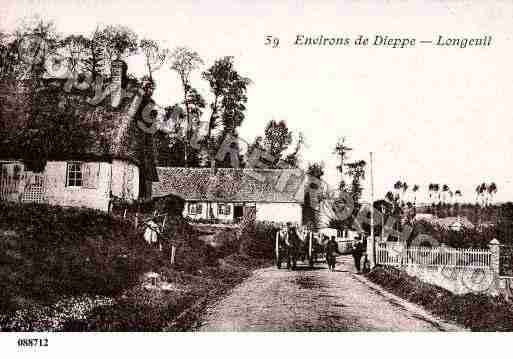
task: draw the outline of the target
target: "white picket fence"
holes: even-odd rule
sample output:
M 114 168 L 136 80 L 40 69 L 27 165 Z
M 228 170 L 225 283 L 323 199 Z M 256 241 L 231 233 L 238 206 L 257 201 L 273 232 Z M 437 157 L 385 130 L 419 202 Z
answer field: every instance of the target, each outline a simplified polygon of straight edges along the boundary
M 444 268 L 448 267 L 476 269 L 490 268 L 491 264 L 491 251 L 487 249 L 464 249 L 444 247 L 428 248 L 430 247 L 409 247 L 405 248 L 402 244 L 396 243 L 378 243 L 376 250 L 376 260 L 377 264 L 388 266 L 403 267 L 425 267 L 433 269 Z

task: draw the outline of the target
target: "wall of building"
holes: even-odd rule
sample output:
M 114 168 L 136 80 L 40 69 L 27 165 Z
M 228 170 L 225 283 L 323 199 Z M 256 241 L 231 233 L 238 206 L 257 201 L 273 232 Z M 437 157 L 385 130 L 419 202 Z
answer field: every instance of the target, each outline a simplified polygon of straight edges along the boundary
M 139 167 L 129 162 L 118 160 L 113 160 L 112 165 L 112 184 L 111 188 L 113 196 L 128 200 L 134 200 L 139 198 Z
M 46 189 L 46 197 L 49 204 L 65 206 L 80 206 L 108 211 L 110 187 L 111 164 L 106 162 L 97 163 L 99 166 L 99 173 L 97 182 L 95 188 L 71 187 L 66 186 L 67 165 L 67 161 L 49 161 L 46 166 L 45 171 L 46 181 L 45 185 Z
M 287 222 L 297 223 L 301 225 L 302 219 L 302 208 L 301 204 L 295 203 L 256 203 L 256 220 L 258 221 Z
M 223 214 L 219 214 L 218 210 L 219 208 L 219 204 L 214 202 L 213 203 L 203 202 L 186 202 L 184 208 L 183 212 L 183 216 L 186 217 L 197 220 L 202 219 L 211 219 L 207 212 L 207 208 L 211 206 L 214 218 L 218 219 L 223 222 L 229 222 L 233 221 L 234 217 L 233 218 L 234 212 L 234 207 L 233 203 L 225 203 L 230 207 L 230 211 L 228 215 Z M 195 214 L 191 214 L 189 211 L 189 203 L 201 203 L 202 206 L 201 213 Z
M 256 221 L 284 222 L 283 223 L 289 222 L 301 224 L 302 214 L 302 205 L 295 203 L 256 203 Z M 183 212 L 183 216 L 196 220 L 203 219 L 210 219 L 207 212 L 208 202 L 197 202 L 202 204 L 201 213 L 195 214 L 191 214 L 189 211 L 189 203 L 193 202 L 186 202 Z M 217 219 L 224 222 L 230 222 L 234 220 L 234 211 L 235 203 L 227 203 L 230 208 L 230 215 L 219 214 L 218 210 L 219 204 L 217 203 L 211 203 L 214 216 Z

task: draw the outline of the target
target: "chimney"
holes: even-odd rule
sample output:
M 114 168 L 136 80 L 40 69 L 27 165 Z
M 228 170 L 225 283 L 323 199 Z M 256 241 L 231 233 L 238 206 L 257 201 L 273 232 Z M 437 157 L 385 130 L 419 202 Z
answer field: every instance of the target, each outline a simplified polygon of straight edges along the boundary
M 111 66 L 111 84 L 116 86 L 115 92 L 111 93 L 111 103 L 113 107 L 117 107 L 120 103 L 122 98 L 122 89 L 126 86 L 125 81 L 126 83 L 127 64 L 121 60 L 113 60 Z

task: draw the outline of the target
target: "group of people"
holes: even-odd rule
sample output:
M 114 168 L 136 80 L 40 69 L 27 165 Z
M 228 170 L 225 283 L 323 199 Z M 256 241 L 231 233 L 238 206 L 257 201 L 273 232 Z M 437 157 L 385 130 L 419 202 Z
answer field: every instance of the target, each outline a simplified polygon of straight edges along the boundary
M 287 269 L 295 270 L 297 265 L 298 256 L 301 243 L 302 235 L 300 229 L 296 226 L 289 222 L 286 226 L 282 226 L 280 230 L 276 233 L 276 240 L 278 244 L 278 250 L 286 258 L 287 262 Z M 278 267 L 282 266 L 281 265 L 281 258 L 278 258 Z M 279 257 L 280 253 L 277 253 Z
M 278 268 L 282 267 L 280 253 L 287 259 L 287 269 L 295 270 L 301 252 L 306 252 L 301 246 L 305 246 L 309 244 L 304 240 L 307 232 L 289 222 L 278 231 L 276 235 L 276 239 L 278 260 Z M 353 245 L 351 252 L 354 260 L 355 269 L 359 273 L 368 269 L 368 261 L 366 255 L 366 246 L 365 239 L 357 238 Z M 335 235 L 330 237 L 324 236 L 324 250 L 327 264 L 330 271 L 335 271 L 336 261 L 336 257 L 342 254 L 339 250 Z M 362 257 L 365 259 L 362 264 Z
M 351 251 L 354 261 L 356 271 L 359 273 L 362 271 L 366 271 L 368 267 L 368 263 L 366 255 L 366 244 L 364 239 L 357 238 L 353 245 L 352 251 Z M 326 245 L 326 262 L 330 271 L 335 271 L 336 259 L 337 255 L 343 254 L 339 251 L 335 236 L 331 236 Z M 364 260 L 363 267 L 361 260 L 364 256 Z

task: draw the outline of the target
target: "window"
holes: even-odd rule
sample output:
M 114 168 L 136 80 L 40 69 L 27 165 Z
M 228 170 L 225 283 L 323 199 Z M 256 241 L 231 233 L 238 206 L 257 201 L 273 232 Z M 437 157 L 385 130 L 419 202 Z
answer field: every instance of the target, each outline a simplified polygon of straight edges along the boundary
M 202 204 L 200 203 L 189 203 L 188 208 L 188 210 L 189 214 L 194 215 L 203 213 L 202 212 Z
M 218 214 L 221 215 L 230 215 L 230 205 L 226 204 L 219 204 L 218 207 Z
M 71 187 L 81 187 L 89 189 L 96 189 L 98 188 L 100 169 L 100 164 L 93 162 L 67 162 L 67 173 L 66 186 Z
M 80 162 L 69 162 L 67 165 L 67 178 L 66 185 L 72 187 L 81 187 L 82 185 L 82 171 L 81 169 L 82 167 Z

